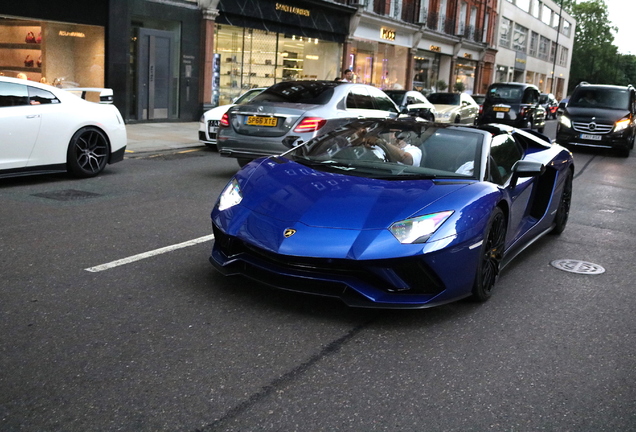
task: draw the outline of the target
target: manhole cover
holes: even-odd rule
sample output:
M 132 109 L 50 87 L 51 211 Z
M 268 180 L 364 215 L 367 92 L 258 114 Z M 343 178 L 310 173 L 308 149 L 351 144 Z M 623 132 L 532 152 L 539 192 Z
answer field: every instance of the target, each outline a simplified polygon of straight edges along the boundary
M 551 261 L 551 265 L 556 268 L 565 271 L 580 274 L 588 274 L 593 275 L 605 273 L 605 269 L 601 266 L 597 264 L 592 263 L 579 260 L 567 259 L 563 259 L 559 260 Z
M 68 201 L 79 200 L 88 198 L 92 198 L 100 196 L 100 194 L 85 191 L 77 190 L 69 189 L 71 190 L 65 190 L 50 192 L 43 193 L 33 194 L 33 196 L 51 199 L 62 201 Z

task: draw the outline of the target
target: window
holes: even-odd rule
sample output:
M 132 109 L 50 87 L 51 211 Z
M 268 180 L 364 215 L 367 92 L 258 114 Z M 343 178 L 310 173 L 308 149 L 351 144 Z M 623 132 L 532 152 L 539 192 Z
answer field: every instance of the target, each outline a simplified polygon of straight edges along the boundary
M 385 93 L 378 89 L 372 87 L 368 89 L 370 91 L 372 100 L 373 100 L 374 108 L 378 110 L 390 112 L 397 113 L 395 106 L 393 102 Z
M 557 44 L 555 42 L 551 42 L 550 56 L 549 59 L 552 62 L 554 62 L 556 55 L 557 48 Z
M 548 58 L 548 51 L 550 43 L 550 40 L 544 37 L 545 36 L 540 36 L 539 51 L 539 58 L 543 60 L 547 60 Z
M 39 88 L 28 86 L 29 99 L 30 98 L 29 102 L 31 105 L 50 104 L 55 104 L 60 103 L 59 99 L 55 95 L 48 91 Z
M 491 158 L 494 166 L 491 165 L 491 170 L 497 170 L 490 176 L 498 183 L 503 184 L 512 176 L 512 168 L 517 161 L 521 159 L 523 153 L 521 148 L 517 142 L 511 136 L 506 134 L 507 135 L 499 135 L 494 137 L 491 144 Z M 498 171 L 500 179 L 496 176 Z
M 551 25 L 552 15 L 552 11 L 549 7 L 544 4 L 542 9 L 541 18 L 542 22 L 549 26 Z
M 521 9 L 526 12 L 530 12 L 530 0 L 516 0 L 516 5 Z
M 527 39 L 528 29 L 520 25 L 515 23 L 514 29 L 513 40 L 513 49 L 524 52 L 524 54 L 527 50 Z
M 347 109 L 366 109 L 371 110 L 375 109 L 372 98 L 365 87 L 359 87 L 357 86 L 352 89 L 347 97 L 346 101 L 346 105 Z
M 502 18 L 501 22 L 500 33 L 500 40 L 499 42 L 500 46 L 508 48 L 510 47 L 511 31 L 511 24 L 512 24 L 510 20 L 506 18 Z
M 561 66 L 567 67 L 568 56 L 569 52 L 568 48 L 561 46 L 558 64 Z
M 538 19 L 540 18 L 542 3 L 540 0 L 532 0 L 531 12 L 532 16 Z
M 563 23 L 562 32 L 566 37 L 570 37 L 571 33 L 571 23 L 566 20 L 563 20 Z
M 0 82 L 0 107 L 28 105 L 28 95 L 27 86 L 20 84 L 5 82 Z
M 538 55 L 538 47 L 539 37 L 538 33 L 534 32 L 531 32 L 530 44 L 529 55 L 532 56 L 537 57 Z

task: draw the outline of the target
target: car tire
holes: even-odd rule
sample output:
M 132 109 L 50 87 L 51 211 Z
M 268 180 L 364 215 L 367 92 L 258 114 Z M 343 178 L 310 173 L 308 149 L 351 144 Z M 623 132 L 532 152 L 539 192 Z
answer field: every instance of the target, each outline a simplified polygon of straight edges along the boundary
M 480 249 L 480 257 L 471 297 L 474 301 L 481 302 L 488 300 L 491 296 L 492 290 L 498 278 L 504 251 L 507 223 L 504 213 L 499 207 L 496 207 L 490 216 L 484 235 L 484 239 Z
M 108 161 L 110 150 L 109 144 L 105 134 L 100 130 L 94 127 L 85 127 L 78 130 L 71 138 L 67 152 L 67 168 L 73 176 L 84 178 L 97 176 L 104 169 Z
M 540 133 L 543 134 L 544 132 L 544 126 L 540 127 L 536 130 Z
M 532 129 L 532 122 L 530 120 L 526 120 L 528 121 L 525 121 L 522 127 L 522 129 Z
M 237 161 L 239 165 L 241 168 L 243 167 L 252 161 L 254 159 L 244 158 L 237 158 Z
M 461 123 L 461 118 L 459 115 L 455 117 L 454 123 L 457 124 Z
M 560 201 L 554 221 L 555 225 L 553 229 L 550 233 L 554 235 L 560 235 L 564 230 L 568 221 L 572 196 L 572 188 L 573 180 L 572 171 L 568 169 L 566 176 Z

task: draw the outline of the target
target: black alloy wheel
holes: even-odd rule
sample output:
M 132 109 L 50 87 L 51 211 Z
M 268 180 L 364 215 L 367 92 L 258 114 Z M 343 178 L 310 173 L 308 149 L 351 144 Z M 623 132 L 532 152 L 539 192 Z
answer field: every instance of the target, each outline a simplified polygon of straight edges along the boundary
M 555 219 L 555 226 L 550 234 L 559 235 L 564 231 L 568 220 L 571 203 L 573 186 L 573 180 L 572 171 L 568 169 L 566 176 L 560 202 Z
M 487 300 L 491 297 L 492 290 L 499 276 L 500 268 L 504 253 L 507 223 L 505 215 L 498 206 L 491 214 L 486 230 L 483 243 L 481 247 L 481 256 L 472 293 L 472 299 L 479 302 L 483 302 Z
M 94 127 L 85 127 L 78 130 L 71 139 L 67 153 L 67 166 L 69 171 L 74 175 L 78 177 L 93 177 L 99 174 L 105 167 L 108 161 L 109 151 L 109 145 L 108 140 L 102 131 Z

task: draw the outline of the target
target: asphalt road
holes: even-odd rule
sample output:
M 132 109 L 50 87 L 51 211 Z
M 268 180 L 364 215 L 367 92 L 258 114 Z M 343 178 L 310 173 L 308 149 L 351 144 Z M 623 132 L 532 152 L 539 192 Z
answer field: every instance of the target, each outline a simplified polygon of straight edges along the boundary
M 636 431 L 636 272 L 633 264 L 636 239 L 636 154 L 621 158 L 601 152 L 575 152 L 576 169 L 573 204 L 569 224 L 562 236 L 545 236 L 504 270 L 491 300 L 484 304 L 461 302 L 421 311 L 375 311 L 350 309 L 337 301 L 275 291 L 241 279 L 226 278 L 216 273 L 207 261 L 212 242 L 209 214 L 214 201 L 237 167 L 236 163 L 204 148 L 138 154 L 108 168 L 99 178 L 77 181 L 62 175 L 0 180 L 0 431 Z M 579 259 L 600 265 L 607 271 L 599 275 L 567 273 L 550 265 L 556 259 Z M 138 260 L 123 264 L 117 260 L 137 256 Z M 156 256 L 137 255 L 158 250 Z M 547 134 L 555 134 L 552 121 Z

